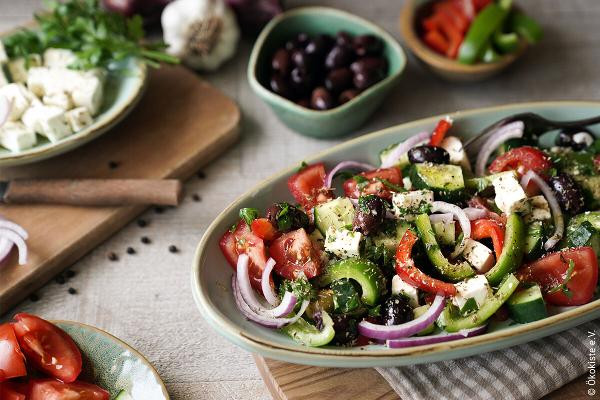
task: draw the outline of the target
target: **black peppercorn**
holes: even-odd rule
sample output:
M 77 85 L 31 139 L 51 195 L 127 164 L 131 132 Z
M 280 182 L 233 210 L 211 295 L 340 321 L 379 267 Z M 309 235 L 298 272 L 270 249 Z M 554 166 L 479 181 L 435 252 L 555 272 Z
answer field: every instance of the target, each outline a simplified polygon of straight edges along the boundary
M 128 247 L 126 250 L 127 254 L 130 254 L 131 255 L 136 253 L 135 249 L 131 247 Z
M 114 169 L 119 168 L 117 167 L 121 164 L 119 162 L 113 161 L 109 161 L 108 165 L 110 169 Z
M 29 296 L 29 300 L 32 302 L 36 302 L 39 301 L 39 296 L 36 294 L 34 293 Z
M 193 194 L 192 197 L 193 201 L 198 202 L 200 202 L 201 201 L 201 197 L 197 194 Z
M 150 244 L 151 242 L 151 241 L 148 237 L 144 236 L 141 238 L 141 242 L 145 244 Z
M 118 260 L 118 256 L 113 252 L 110 252 L 108 255 L 108 259 L 111 261 L 116 261 Z
M 71 287 L 68 289 L 68 293 L 72 295 L 73 295 L 77 294 L 77 290 L 75 288 Z
M 55 282 L 62 285 L 63 283 L 64 285 L 66 281 L 64 276 L 60 275 L 59 275 L 55 278 Z
M 147 221 L 143 219 L 138 219 L 137 221 L 137 225 L 142 228 L 147 226 Z
M 169 252 L 173 253 L 177 253 L 179 251 L 177 247 L 174 245 L 170 245 L 168 249 L 169 251 Z

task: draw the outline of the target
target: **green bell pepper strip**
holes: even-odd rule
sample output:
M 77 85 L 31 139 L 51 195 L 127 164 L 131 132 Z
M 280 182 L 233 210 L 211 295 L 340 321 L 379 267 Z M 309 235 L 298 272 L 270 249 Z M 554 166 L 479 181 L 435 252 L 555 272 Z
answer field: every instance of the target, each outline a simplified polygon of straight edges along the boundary
M 499 29 L 507 17 L 510 9 L 511 0 L 502 0 L 498 3 L 492 3 L 485 7 L 475 18 L 471 24 L 463 42 L 459 48 L 458 61 L 464 64 L 472 64 L 476 62 L 483 53 L 485 48 L 494 32 Z
M 521 217 L 517 213 L 513 213 L 508 216 L 507 220 L 504 243 L 501 255 L 496 262 L 495 266 L 484 275 L 492 286 L 498 285 L 506 275 L 516 270 L 521 264 L 524 254 L 524 248 L 526 227 Z
M 335 333 L 333 322 L 331 318 L 325 311 L 321 311 L 323 325 L 323 329 L 319 331 L 316 327 L 305 320 L 306 319 L 301 318 L 293 324 L 281 328 L 281 331 L 291 337 L 295 341 L 307 346 L 314 347 L 322 346 L 327 344 L 333 340 Z
M 499 28 L 494 34 L 492 38 L 493 43 L 498 50 L 503 53 L 511 53 L 518 49 L 519 43 L 519 38 L 516 32 L 504 33 Z
M 541 27 L 535 20 L 520 12 L 514 12 L 510 17 L 509 23 L 509 27 L 511 31 L 515 32 L 519 35 L 526 39 L 529 43 L 534 44 L 540 41 L 543 36 L 543 32 Z
M 474 272 L 472 268 L 467 262 L 463 262 L 456 264 L 451 263 L 443 254 L 436 240 L 428 214 L 418 214 L 415 219 L 415 223 L 419 236 L 423 242 L 428 258 L 441 275 L 450 281 L 457 282 L 473 276 Z
M 464 329 L 468 329 L 480 326 L 496 312 L 510 297 L 515 291 L 519 285 L 519 280 L 513 274 L 509 274 L 501 284 L 496 293 L 486 299 L 479 309 L 475 312 L 466 316 L 460 316 L 456 311 L 456 307 L 449 303 L 439 317 L 436 323 L 448 332 L 456 332 Z
M 492 43 L 488 43 L 485 48 L 481 58 L 481 61 L 485 63 L 492 63 L 498 61 L 501 57 L 491 44 Z
M 344 278 L 355 280 L 361 287 L 362 291 L 361 301 L 371 307 L 377 304 L 381 295 L 385 289 L 385 278 L 378 266 L 369 260 L 358 258 L 349 258 L 330 264 L 316 282 L 321 287 L 326 286 L 337 280 Z

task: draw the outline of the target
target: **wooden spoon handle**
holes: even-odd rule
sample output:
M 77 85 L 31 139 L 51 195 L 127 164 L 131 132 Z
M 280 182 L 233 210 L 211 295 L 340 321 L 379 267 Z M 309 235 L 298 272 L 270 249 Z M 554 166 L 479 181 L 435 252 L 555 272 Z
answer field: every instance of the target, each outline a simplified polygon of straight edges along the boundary
M 3 198 L 5 203 L 28 204 L 44 203 L 49 204 L 59 204 L 83 206 L 113 206 L 136 205 L 177 205 L 181 197 L 182 185 L 179 180 L 124 179 L 57 179 L 55 180 L 19 180 L 11 181 Z

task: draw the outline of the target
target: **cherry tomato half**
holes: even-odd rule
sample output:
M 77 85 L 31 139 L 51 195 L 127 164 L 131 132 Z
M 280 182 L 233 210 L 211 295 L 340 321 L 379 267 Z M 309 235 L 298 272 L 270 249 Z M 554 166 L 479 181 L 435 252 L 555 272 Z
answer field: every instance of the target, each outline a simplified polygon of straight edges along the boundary
M 35 380 L 30 382 L 30 394 L 27 400 L 109 400 L 109 392 L 95 385 L 79 381 L 75 381 L 70 383 L 65 383 L 55 380 L 43 379 L 45 380 Z
M 400 171 L 397 167 L 393 167 L 389 168 L 383 168 L 371 171 L 363 172 L 357 176 L 362 178 L 353 177 L 346 180 L 343 185 L 346 196 L 357 199 L 362 195 L 375 195 L 383 198 L 390 199 L 394 190 L 388 184 L 401 185 L 402 181 L 402 177 Z
M 490 173 L 497 173 L 510 170 L 516 170 L 519 175 L 522 175 L 529 170 L 531 170 L 538 174 L 544 175 L 546 171 L 552 167 L 552 162 L 546 153 L 539 149 L 529 146 L 523 146 L 521 147 L 514 148 L 499 156 L 490 164 L 489 169 Z
M 12 324 L 8 323 L 0 325 L 0 382 L 12 378 L 23 376 L 27 374 L 24 355 L 22 353 L 16 336 Z
M 323 163 L 312 164 L 307 166 L 297 173 L 291 176 L 288 180 L 288 187 L 295 200 L 302 205 L 307 212 L 316 205 L 327 201 L 332 198 L 332 194 L 330 190 L 325 187 L 325 179 L 326 175 L 325 168 Z
M 309 279 L 319 275 L 321 268 L 321 251 L 312 242 L 304 229 L 300 229 L 286 233 L 274 240 L 269 248 L 269 252 L 271 256 L 276 262 L 274 271 L 285 278 L 290 280 L 297 279 L 302 273 Z

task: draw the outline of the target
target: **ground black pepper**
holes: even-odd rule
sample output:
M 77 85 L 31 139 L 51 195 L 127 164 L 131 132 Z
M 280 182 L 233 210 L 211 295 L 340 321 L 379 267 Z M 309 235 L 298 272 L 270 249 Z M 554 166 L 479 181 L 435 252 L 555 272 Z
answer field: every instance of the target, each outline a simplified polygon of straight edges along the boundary
M 130 247 L 129 246 L 126 250 L 127 254 L 135 254 L 136 252 L 134 248 Z
M 151 242 L 151 241 L 148 237 L 144 236 L 141 238 L 141 242 L 145 244 L 150 244 Z
M 170 253 L 176 253 L 180 250 L 174 245 L 170 245 L 168 249 Z

